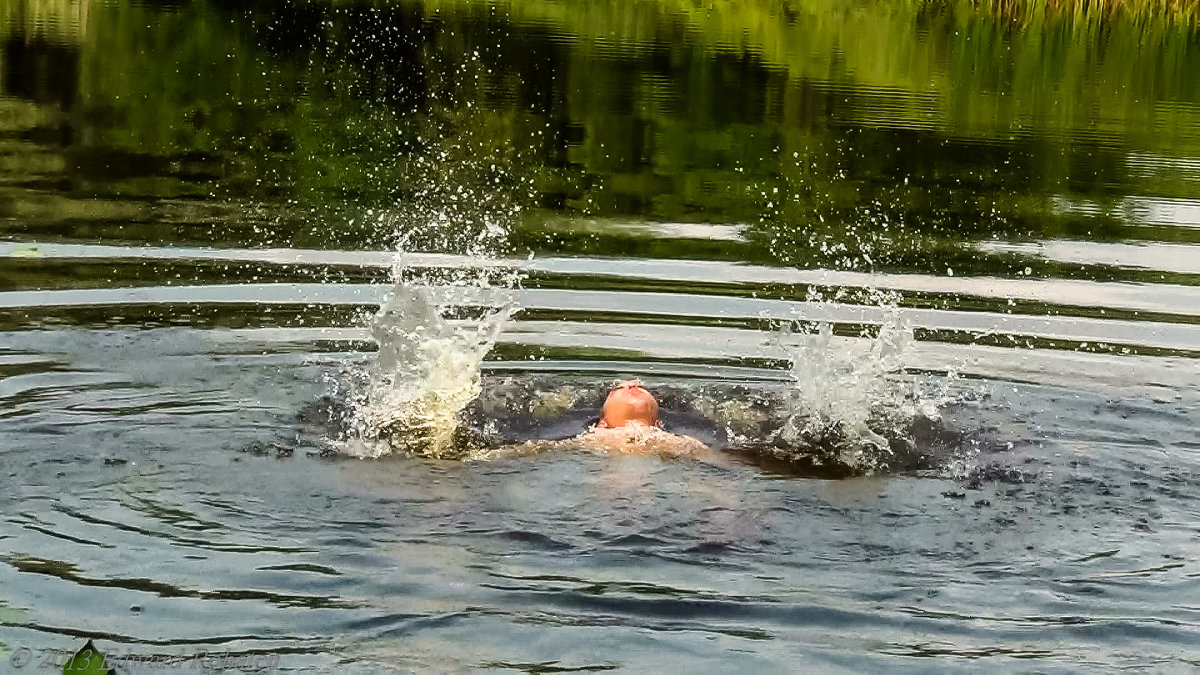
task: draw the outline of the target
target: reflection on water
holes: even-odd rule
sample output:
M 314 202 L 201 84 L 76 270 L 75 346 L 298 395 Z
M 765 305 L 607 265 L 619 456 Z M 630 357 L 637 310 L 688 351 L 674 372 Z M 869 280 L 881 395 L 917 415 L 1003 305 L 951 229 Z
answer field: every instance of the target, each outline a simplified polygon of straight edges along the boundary
M 831 670 L 1194 668 L 1200 604 L 1194 583 L 1200 393 L 1200 89 L 1200 41 L 1186 14 L 1003 13 L 997 3 L 797 1 L 704 5 L 667 1 L 564 4 L 539 0 L 267 3 L 17 0 L 0 4 L 0 479 L 0 660 L 19 650 L 78 647 L 87 638 L 122 654 L 212 650 L 276 655 L 294 671 L 735 668 Z M 469 462 L 408 458 L 575 435 L 592 423 L 609 384 L 638 375 L 660 396 L 666 426 L 725 450 L 723 465 L 565 452 Z

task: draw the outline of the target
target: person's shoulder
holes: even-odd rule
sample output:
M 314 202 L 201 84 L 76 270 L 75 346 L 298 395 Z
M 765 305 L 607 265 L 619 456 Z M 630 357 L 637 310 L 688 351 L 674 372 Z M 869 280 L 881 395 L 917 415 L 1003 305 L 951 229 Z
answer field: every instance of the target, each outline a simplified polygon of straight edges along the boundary
M 665 459 L 692 458 L 711 463 L 722 463 L 717 452 L 698 439 L 690 436 L 674 434 L 660 428 L 633 425 L 613 428 L 592 427 L 576 437 L 559 441 L 530 441 L 480 453 L 476 458 L 487 459 L 535 454 L 549 450 L 576 449 L 597 453 L 610 454 L 657 456 Z
M 706 456 L 712 452 L 711 448 L 700 440 L 690 436 L 674 434 L 663 431 L 654 439 L 654 448 L 661 454 L 667 456 L 681 457 L 685 456 L 692 457 L 699 457 Z
M 575 438 L 579 445 L 587 450 L 627 454 L 637 452 L 639 443 L 644 439 L 645 431 L 632 427 L 618 427 L 612 428 L 595 426 L 590 428 Z
M 711 452 L 711 448 L 699 440 L 689 436 L 674 434 L 657 427 L 625 426 L 626 427 L 608 428 L 594 427 L 578 437 L 579 441 L 590 449 L 627 454 L 655 454 L 667 457 L 700 456 Z

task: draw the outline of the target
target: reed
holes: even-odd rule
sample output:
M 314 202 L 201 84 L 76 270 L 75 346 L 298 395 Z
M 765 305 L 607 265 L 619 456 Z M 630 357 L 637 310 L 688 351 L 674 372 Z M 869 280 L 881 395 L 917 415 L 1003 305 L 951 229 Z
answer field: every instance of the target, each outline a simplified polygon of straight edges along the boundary
M 1141 22 L 1164 20 L 1193 25 L 1200 23 L 1200 3 L 1195 0 L 963 0 L 976 9 L 988 12 L 999 18 L 1023 24 L 1036 24 L 1045 20 L 1066 19 L 1081 21 L 1123 19 Z M 924 4 L 942 6 L 964 4 L 959 0 L 921 0 Z
M 0 5 L 0 36 L 6 36 L 16 32 L 28 37 L 40 36 L 58 42 L 77 44 L 83 41 L 83 37 L 92 0 L 1 0 Z

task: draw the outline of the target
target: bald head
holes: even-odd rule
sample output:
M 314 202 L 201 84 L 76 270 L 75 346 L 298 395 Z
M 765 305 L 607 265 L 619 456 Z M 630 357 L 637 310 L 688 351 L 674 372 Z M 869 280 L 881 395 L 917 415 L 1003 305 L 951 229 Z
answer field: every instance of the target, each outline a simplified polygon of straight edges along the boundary
M 644 388 L 639 381 L 633 380 L 620 383 L 610 393 L 605 402 L 599 427 L 622 427 L 634 422 L 649 426 L 656 426 L 658 422 L 658 405 L 653 395 Z

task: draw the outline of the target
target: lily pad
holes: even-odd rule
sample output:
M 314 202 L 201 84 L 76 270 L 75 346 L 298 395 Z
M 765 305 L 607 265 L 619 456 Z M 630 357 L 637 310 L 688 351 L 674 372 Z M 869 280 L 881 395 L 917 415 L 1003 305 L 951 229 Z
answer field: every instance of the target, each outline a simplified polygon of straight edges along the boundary
M 63 671 L 64 675 L 108 675 L 115 672 L 108 668 L 105 654 L 95 646 L 90 638 L 72 657 L 65 665 Z

